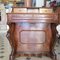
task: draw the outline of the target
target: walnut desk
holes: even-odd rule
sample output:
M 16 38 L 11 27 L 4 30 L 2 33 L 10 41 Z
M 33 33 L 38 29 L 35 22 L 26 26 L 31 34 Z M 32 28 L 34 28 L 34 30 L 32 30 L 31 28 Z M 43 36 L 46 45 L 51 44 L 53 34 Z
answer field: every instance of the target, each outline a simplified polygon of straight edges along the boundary
M 9 33 L 9 36 L 7 36 L 9 40 L 10 44 L 12 48 L 12 51 L 10 56 L 10 60 L 14 60 L 16 56 L 29 56 L 27 57 L 36 56 L 40 56 L 41 57 L 43 55 L 49 56 L 50 57 L 54 60 L 56 60 L 56 55 L 54 51 L 55 37 L 56 31 L 55 27 L 57 26 L 54 24 L 58 23 L 58 18 L 57 20 L 58 16 L 57 13 L 9 13 L 7 14 L 8 20 L 7 24 L 9 25 L 9 30 L 7 34 L 8 35 Z

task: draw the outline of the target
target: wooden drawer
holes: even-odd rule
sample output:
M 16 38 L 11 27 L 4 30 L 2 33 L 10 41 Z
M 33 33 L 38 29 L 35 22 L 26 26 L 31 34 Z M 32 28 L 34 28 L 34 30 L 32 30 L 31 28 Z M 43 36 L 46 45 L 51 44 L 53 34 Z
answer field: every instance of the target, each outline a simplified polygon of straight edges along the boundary
M 44 22 L 53 23 L 57 23 L 58 22 L 57 18 L 58 20 L 58 15 L 54 13 L 52 14 L 43 13 L 37 14 L 38 13 L 34 14 L 30 14 L 26 13 L 28 14 L 22 14 L 24 13 L 20 14 L 15 13 L 13 14 L 8 14 L 8 22 Z
M 53 9 L 51 8 L 40 8 L 39 11 L 41 13 L 53 13 Z
M 27 9 L 25 8 L 14 8 L 13 11 L 13 13 L 27 13 Z

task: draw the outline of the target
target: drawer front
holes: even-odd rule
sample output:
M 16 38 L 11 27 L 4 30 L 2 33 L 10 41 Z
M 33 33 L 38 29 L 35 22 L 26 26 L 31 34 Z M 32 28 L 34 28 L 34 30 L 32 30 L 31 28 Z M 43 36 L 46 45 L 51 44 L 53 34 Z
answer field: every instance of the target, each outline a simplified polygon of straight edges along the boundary
M 25 13 L 26 14 L 21 13 L 23 14 L 8 14 L 8 22 L 43 22 L 56 23 L 57 22 L 57 18 L 58 18 L 57 14 L 51 14 L 45 13 L 37 14 L 33 14 L 29 13 L 31 14 Z

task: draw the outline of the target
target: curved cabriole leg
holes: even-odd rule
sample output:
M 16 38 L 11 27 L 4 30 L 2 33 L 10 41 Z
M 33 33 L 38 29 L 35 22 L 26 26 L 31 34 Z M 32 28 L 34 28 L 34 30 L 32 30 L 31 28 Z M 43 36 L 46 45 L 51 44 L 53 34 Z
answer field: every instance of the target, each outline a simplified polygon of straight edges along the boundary
M 56 56 L 55 52 L 47 52 L 49 53 L 45 54 L 45 56 L 49 57 L 53 60 L 57 60 L 57 54 Z
M 14 60 L 14 59 L 12 55 L 10 55 L 9 60 Z
M 50 55 L 50 56 L 52 59 L 53 60 L 57 60 L 57 56 L 55 52 L 51 52 Z
M 26 60 L 31 60 L 31 57 L 27 57 Z
M 37 56 L 41 58 L 42 58 L 43 53 L 42 55 L 42 53 Z
M 12 48 L 11 55 L 9 56 L 9 60 L 14 60 L 14 49 Z M 6 36 L 10 43 L 11 44 L 13 43 L 11 42 L 10 41 L 10 32 L 8 31 Z M 12 47 L 12 45 L 10 46 Z
M 55 52 L 53 52 L 53 60 L 57 60 L 57 56 Z
M 12 49 L 11 56 L 10 54 L 9 60 L 15 60 L 14 53 L 14 49 Z
M 14 33 L 13 34 L 14 30 L 15 29 L 11 29 L 14 28 L 14 24 L 8 24 L 10 29 L 7 31 L 7 35 L 6 36 L 10 44 L 12 49 L 11 53 L 9 57 L 9 60 L 14 60 L 15 58 L 15 54 L 14 43 L 13 44 L 14 40 L 14 37 L 13 39 Z
M 14 60 L 14 56 L 12 55 L 10 55 L 9 60 Z

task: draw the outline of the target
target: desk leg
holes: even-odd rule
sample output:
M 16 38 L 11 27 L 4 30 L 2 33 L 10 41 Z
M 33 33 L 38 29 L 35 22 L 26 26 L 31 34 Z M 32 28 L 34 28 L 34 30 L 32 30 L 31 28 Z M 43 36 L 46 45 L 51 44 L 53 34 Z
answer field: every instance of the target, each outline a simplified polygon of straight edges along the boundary
M 57 56 L 55 52 L 50 52 L 50 56 L 52 59 L 53 60 L 57 60 Z
M 27 57 L 26 60 L 31 60 L 31 57 Z
M 11 56 L 10 54 L 9 60 L 15 60 L 14 53 L 14 49 L 12 49 Z

